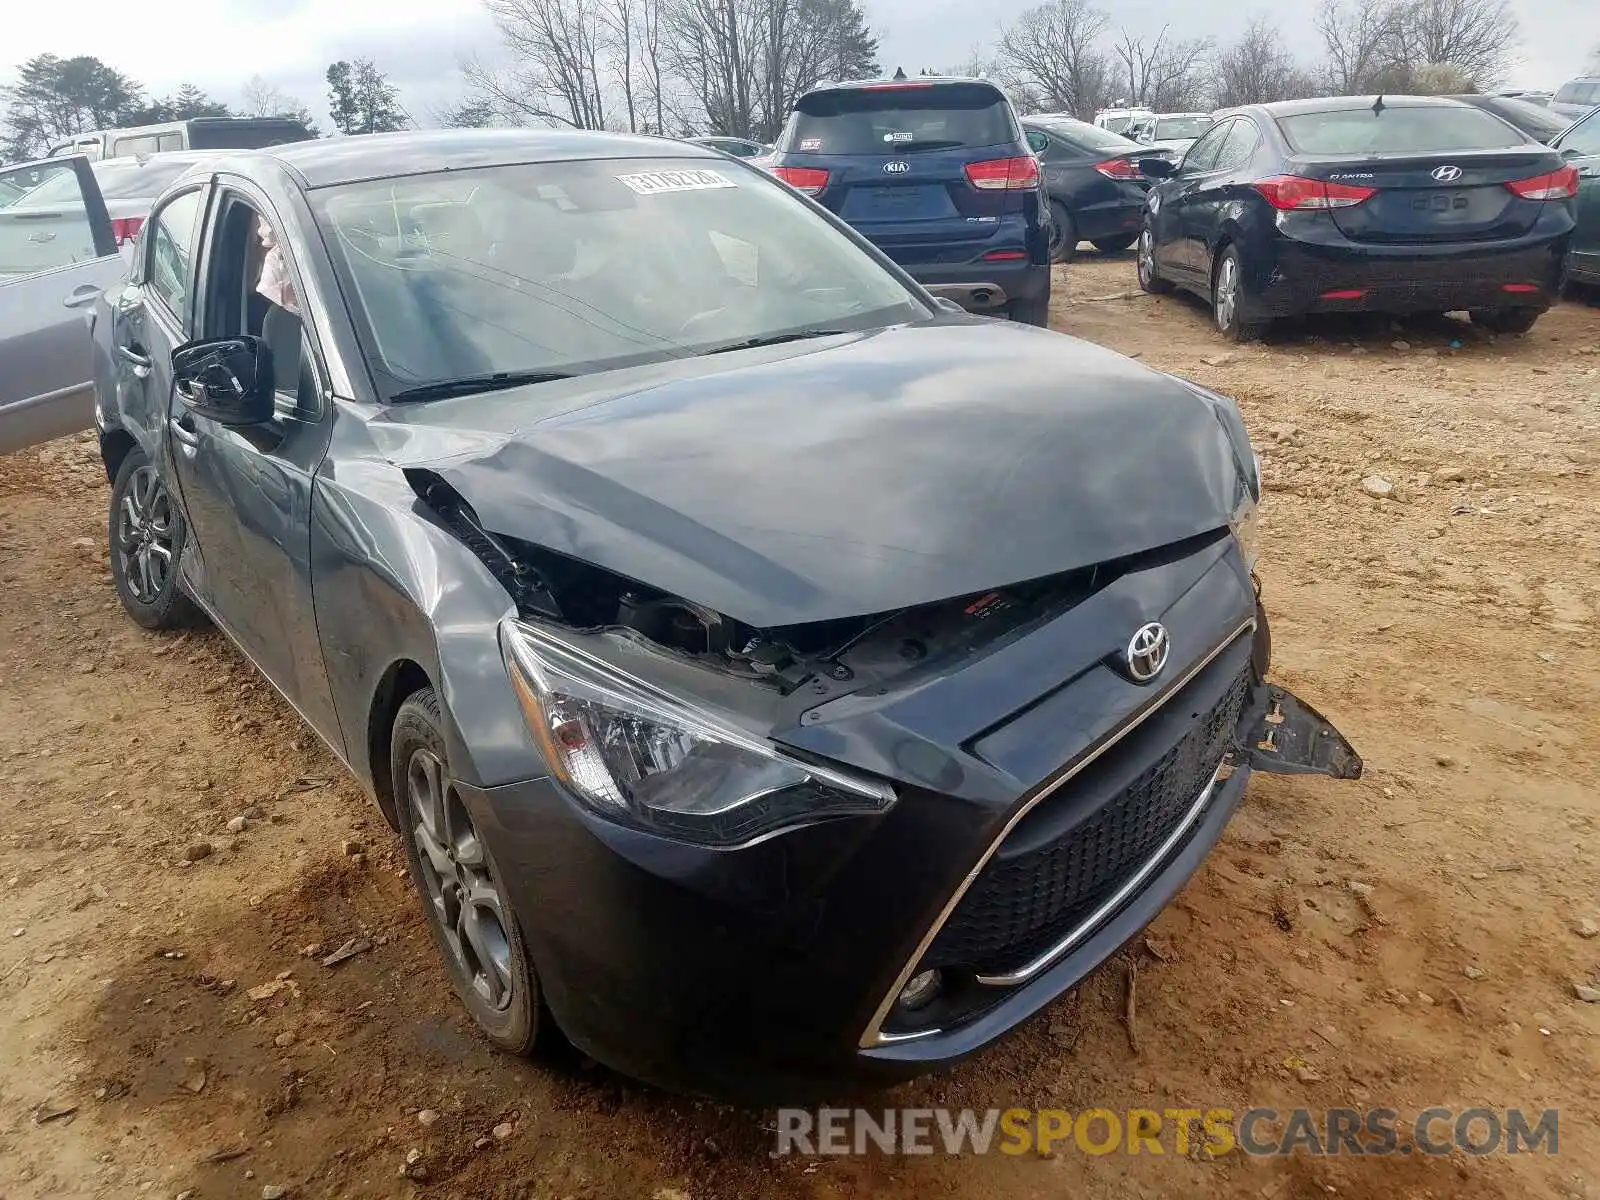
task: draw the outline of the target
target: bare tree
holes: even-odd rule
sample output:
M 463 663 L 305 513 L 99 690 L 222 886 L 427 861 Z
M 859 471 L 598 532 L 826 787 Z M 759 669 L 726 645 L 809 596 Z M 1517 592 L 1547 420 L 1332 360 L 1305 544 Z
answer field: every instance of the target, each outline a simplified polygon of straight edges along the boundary
M 1379 89 L 1385 81 L 1384 77 L 1405 64 L 1397 29 L 1398 12 L 1391 0 L 1322 0 L 1315 17 L 1315 25 L 1324 43 L 1328 87 L 1336 94 L 1358 94 Z
M 1108 24 L 1105 14 L 1084 0 L 1052 0 L 1024 12 L 1012 25 L 1004 29 L 996 52 L 999 75 L 1025 107 L 1064 111 L 1087 120 L 1107 101 L 1112 67 L 1100 43 Z
M 603 29 L 611 66 L 611 78 L 621 90 L 628 131 L 638 132 L 638 117 L 635 87 L 635 55 L 640 35 L 638 5 L 637 0 L 608 0 L 596 5 L 596 12 Z
M 1469 79 L 1474 89 L 1494 85 L 1504 78 L 1513 50 L 1520 39 L 1520 25 L 1506 0 L 1401 0 L 1394 13 L 1395 34 L 1400 55 L 1414 70 L 1426 64 L 1454 66 Z
M 1204 93 L 1202 70 L 1214 44 L 1208 39 L 1175 40 L 1170 37 L 1170 27 L 1164 25 L 1151 42 L 1122 30 L 1113 48 L 1121 67 L 1121 80 L 1127 84 L 1126 97 L 1129 103 L 1143 105 L 1162 111 L 1181 111 L 1196 108 Z
M 1215 107 L 1223 108 L 1250 103 L 1262 103 L 1313 95 L 1317 86 L 1310 73 L 1301 68 L 1286 48 L 1281 30 L 1271 19 L 1259 15 L 1251 18 L 1243 36 L 1217 51 L 1212 62 L 1213 86 L 1212 100 Z
M 609 30 L 597 7 L 580 0 L 484 0 L 511 58 L 510 65 L 499 70 L 475 58 L 461 68 L 470 93 L 477 99 L 488 102 L 507 121 L 514 124 L 560 124 L 587 129 L 606 128 L 606 89 L 602 62 L 610 44 Z

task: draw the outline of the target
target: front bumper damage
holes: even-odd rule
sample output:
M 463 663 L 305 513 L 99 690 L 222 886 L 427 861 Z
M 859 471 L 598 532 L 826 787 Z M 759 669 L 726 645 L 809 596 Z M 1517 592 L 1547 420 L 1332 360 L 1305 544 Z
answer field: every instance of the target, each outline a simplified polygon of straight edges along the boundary
M 1362 760 L 1339 732 L 1319 712 L 1279 686 L 1267 684 L 1257 688 L 1254 701 L 1240 721 L 1235 740 L 1236 753 L 1256 771 L 1283 774 L 1321 774 L 1340 779 L 1359 779 L 1363 768 Z

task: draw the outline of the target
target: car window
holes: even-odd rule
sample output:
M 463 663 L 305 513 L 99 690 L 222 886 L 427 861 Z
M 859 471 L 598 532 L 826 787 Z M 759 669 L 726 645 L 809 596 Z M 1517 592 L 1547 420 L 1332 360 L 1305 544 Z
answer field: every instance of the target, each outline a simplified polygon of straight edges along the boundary
M 1233 121 L 1222 144 L 1214 169 L 1220 171 L 1237 171 L 1248 165 L 1258 141 L 1258 132 L 1253 122 L 1243 117 Z
M 178 151 L 185 148 L 183 134 L 176 132 L 170 132 L 158 135 L 158 152 L 165 152 Z
M 113 142 L 112 157 L 122 157 L 157 153 L 160 148 L 160 136 L 155 134 L 127 137 L 119 137 Z
M 1570 120 L 1541 105 L 1523 99 L 1507 97 L 1497 97 L 1486 102 L 1484 106 L 1538 141 L 1548 141 L 1566 128 Z
M 1192 175 L 1208 172 L 1215 169 L 1223 144 L 1232 122 L 1225 121 L 1214 126 L 1191 145 L 1183 160 L 1179 173 L 1185 175 Z
M 167 202 L 152 218 L 146 233 L 146 285 L 180 320 L 184 313 L 203 192 L 196 189 L 181 194 Z
M 369 366 L 384 398 L 445 380 L 503 372 L 588 373 L 632 364 L 686 358 L 755 338 L 786 337 L 809 330 L 860 330 L 917 319 L 928 310 L 899 280 L 775 179 L 736 165 L 701 158 L 571 161 L 470 169 L 316 189 L 312 202 Z
M 1600 109 L 1584 118 L 1568 132 L 1559 142 L 1559 148 L 1565 153 L 1577 156 L 1585 156 L 1600 155 Z
M 1491 114 L 1475 107 L 1453 105 L 1421 106 L 1388 105 L 1378 110 L 1365 107 L 1279 116 L 1277 121 L 1292 149 L 1297 153 L 1336 155 L 1443 152 L 1510 148 L 1523 145 L 1527 137 Z
M 1054 118 L 1040 123 L 1066 142 L 1070 148 L 1085 150 L 1092 153 L 1119 154 L 1138 149 L 1138 142 L 1101 127 L 1066 118 Z
M 1018 131 L 1008 101 L 992 84 L 915 84 L 826 90 L 802 97 L 789 128 L 786 148 L 810 154 L 899 154 L 942 149 L 999 146 L 1016 142 Z
M 1201 116 L 1188 116 L 1184 117 L 1158 119 L 1153 125 L 1153 140 L 1158 141 L 1196 139 L 1213 124 L 1209 117 Z
M 98 258 L 94 242 L 94 233 L 82 190 L 72 161 L 0 169 L 0 279 L 35 273 Z

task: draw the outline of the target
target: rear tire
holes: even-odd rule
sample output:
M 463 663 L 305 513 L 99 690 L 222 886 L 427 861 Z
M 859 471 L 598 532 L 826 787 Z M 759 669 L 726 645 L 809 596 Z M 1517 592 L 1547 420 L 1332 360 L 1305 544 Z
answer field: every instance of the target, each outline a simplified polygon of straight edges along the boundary
M 540 991 L 516 916 L 487 842 L 480 837 L 466 804 L 454 788 L 439 698 L 431 687 L 417 691 L 400 705 L 391 734 L 390 767 L 395 807 L 407 864 L 452 987 L 483 1033 L 497 1048 L 520 1056 L 532 1053 L 542 1031 Z
M 1093 240 L 1091 244 L 1100 252 L 1106 254 L 1113 254 L 1123 252 L 1133 245 L 1138 235 L 1134 234 L 1128 234 Z
M 1174 291 L 1174 284 L 1158 274 L 1154 257 L 1154 235 L 1152 227 L 1147 224 L 1141 230 L 1138 240 L 1137 270 L 1140 287 L 1145 293 L 1160 295 Z
M 1472 323 L 1492 332 L 1500 334 L 1522 334 L 1528 332 L 1543 314 L 1543 310 L 1528 308 L 1510 308 L 1506 309 L 1472 309 L 1469 314 Z
M 1018 323 L 1047 328 L 1049 324 L 1049 293 L 1042 296 L 1029 299 L 1019 299 L 1011 301 L 1007 306 L 1007 312 L 1010 319 Z
M 153 631 L 173 630 L 198 623 L 199 612 L 179 584 L 179 569 L 188 530 L 176 503 L 156 467 L 137 446 L 126 453 L 113 481 L 108 516 L 108 537 L 111 575 L 123 608 L 138 625 Z
M 1236 246 L 1231 244 L 1225 247 L 1217 259 L 1212 272 L 1212 306 L 1214 321 L 1219 332 L 1230 341 L 1237 343 L 1249 342 L 1261 336 L 1267 327 L 1267 322 L 1247 321 L 1242 317 L 1244 285 L 1244 275 L 1242 259 Z
M 1056 263 L 1069 263 L 1077 256 L 1078 235 L 1076 223 L 1072 215 L 1066 207 L 1058 201 L 1051 201 L 1052 224 L 1050 248 L 1052 261 Z

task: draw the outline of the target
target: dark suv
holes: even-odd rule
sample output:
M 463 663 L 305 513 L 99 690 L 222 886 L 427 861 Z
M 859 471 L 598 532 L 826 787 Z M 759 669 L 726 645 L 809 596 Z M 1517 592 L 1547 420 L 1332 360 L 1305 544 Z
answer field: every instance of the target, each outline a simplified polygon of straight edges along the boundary
M 839 215 L 930 290 L 977 312 L 1001 314 L 1038 326 L 1047 325 L 1050 288 L 1050 213 L 1041 188 L 1039 167 L 1007 98 L 995 85 L 981 80 L 934 77 L 824 85 L 801 96 L 776 149 L 771 169 L 778 177 Z

